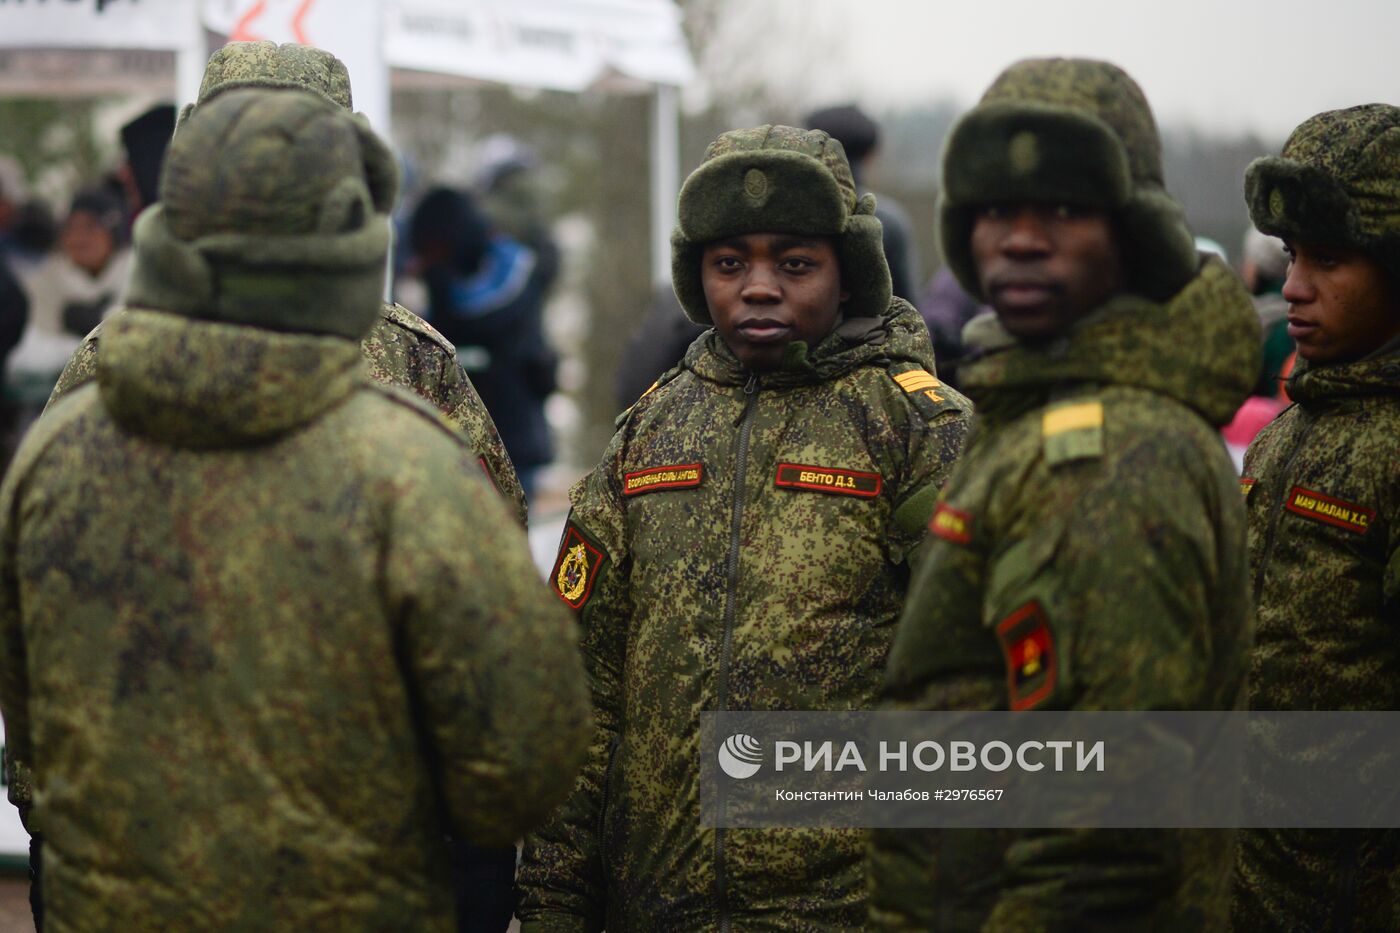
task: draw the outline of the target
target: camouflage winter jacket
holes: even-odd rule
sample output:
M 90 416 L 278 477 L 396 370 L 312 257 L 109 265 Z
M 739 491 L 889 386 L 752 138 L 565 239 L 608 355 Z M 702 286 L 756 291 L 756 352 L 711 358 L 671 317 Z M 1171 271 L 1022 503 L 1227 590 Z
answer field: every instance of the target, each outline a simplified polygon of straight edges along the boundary
M 761 375 L 747 374 L 713 331 L 696 339 L 680 366 L 631 408 L 598 468 L 577 485 L 553 582 L 563 599 L 578 610 L 598 725 L 584 774 L 566 806 L 527 844 L 520 876 L 525 930 L 850 930 L 864 923 L 863 836 L 857 831 L 710 830 L 699 826 L 699 715 L 703 710 L 864 710 L 876 702 L 891 634 L 908 584 L 907 559 L 925 537 L 924 524 L 965 436 L 969 405 L 935 379 L 927 331 L 911 305 L 896 299 L 886 317 L 847 320 L 800 365 Z
M 1355 363 L 1297 371 L 1287 389 L 1295 403 L 1260 433 L 1248 451 L 1242 485 L 1245 494 L 1258 625 L 1251 669 L 1250 707 L 1269 710 L 1400 710 L 1400 684 L 1395 674 L 1400 657 L 1400 473 L 1400 347 Z M 1270 831 L 1242 833 L 1233 920 L 1237 930 L 1308 929 L 1318 931 L 1400 929 L 1400 832 Z
M 380 318 L 360 346 L 373 380 L 382 384 L 406 387 L 441 411 L 464 434 L 476 454 L 477 463 L 511 507 L 521 525 L 525 525 L 527 506 L 522 488 L 493 421 L 457 360 L 455 347 L 421 318 L 397 304 L 384 304 Z M 49 399 L 49 405 L 95 377 L 104 322 L 94 329 L 69 359 Z
M 585 676 L 569 616 L 537 578 L 522 535 L 473 467 L 474 456 L 428 405 L 364 379 L 360 353 L 350 340 L 203 322 L 160 312 L 131 310 L 106 322 L 95 381 L 56 403 L 23 443 L 0 494 L 0 693 L 10 753 L 33 769 L 31 828 L 44 834 L 44 893 L 49 930 L 162 929 L 452 929 L 454 914 L 444 835 L 505 845 L 543 818 L 569 792 L 590 733 Z
M 979 413 L 966 451 L 929 525 L 936 537 L 916 578 L 890 654 L 887 697 L 893 708 L 936 710 L 1030 710 L 1233 709 L 1242 704 L 1250 633 L 1244 519 L 1236 476 L 1219 434 L 1258 376 L 1259 328 L 1247 295 L 1228 267 L 1213 259 L 1166 305 L 1121 294 L 1083 320 L 1070 335 L 1038 349 L 1018 344 L 989 316 L 969 326 L 968 336 L 981 357 L 959 369 Z M 1220 930 L 1227 916 L 1230 833 L 926 830 L 873 834 L 871 882 L 872 926 L 900 930 Z

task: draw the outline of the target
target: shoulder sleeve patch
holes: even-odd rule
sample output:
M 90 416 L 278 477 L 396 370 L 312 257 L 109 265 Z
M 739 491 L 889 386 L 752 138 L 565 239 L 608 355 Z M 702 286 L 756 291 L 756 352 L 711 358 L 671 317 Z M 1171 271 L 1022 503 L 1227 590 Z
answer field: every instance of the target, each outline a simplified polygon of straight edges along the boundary
M 1080 459 L 1097 459 L 1103 456 L 1103 406 L 1101 402 L 1078 402 L 1051 406 L 1042 415 L 1042 433 L 1044 453 L 1048 465 L 1052 466 Z
M 1256 479 L 1252 477 L 1242 476 L 1239 480 L 1240 491 L 1242 496 L 1247 500 L 1256 483 Z
M 571 520 L 566 526 L 561 543 L 559 552 L 550 575 L 550 583 L 559 597 L 574 610 L 582 610 L 591 596 L 598 576 L 607 560 L 605 553 Z
M 422 318 L 400 305 L 385 303 L 381 309 L 381 318 L 414 334 L 430 340 L 455 358 L 456 348 L 451 342 Z
M 951 507 L 940 501 L 928 524 L 929 531 L 936 536 L 957 544 L 964 545 L 970 544 L 972 540 L 973 516 L 967 512 Z
M 942 383 L 937 377 L 920 367 L 905 364 L 897 370 L 893 368 L 889 371 L 891 378 L 900 387 L 917 410 L 928 420 L 948 411 L 970 411 L 970 404 L 959 393 Z
M 1015 610 L 997 625 L 997 632 L 1007 669 L 1007 679 L 1010 710 L 1017 711 L 1033 709 L 1053 693 L 1058 676 L 1058 661 L 1049 621 L 1038 601 L 1033 600 Z

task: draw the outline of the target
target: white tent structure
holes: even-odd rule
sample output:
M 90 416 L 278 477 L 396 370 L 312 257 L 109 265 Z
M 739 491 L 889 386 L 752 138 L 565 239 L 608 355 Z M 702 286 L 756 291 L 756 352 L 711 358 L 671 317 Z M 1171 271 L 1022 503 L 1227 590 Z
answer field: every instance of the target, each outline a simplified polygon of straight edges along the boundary
M 173 94 L 178 104 L 194 100 L 209 53 L 228 40 L 266 39 L 315 45 L 333 52 L 348 65 L 357 107 L 384 136 L 390 134 L 390 86 L 433 86 L 466 80 L 574 92 L 592 89 L 654 95 L 651 135 L 652 275 L 657 283 L 669 282 L 669 237 L 679 185 L 678 88 L 691 80 L 695 69 L 680 28 L 680 13 L 670 0 L 62 0 L 0 0 L 0 96 L 77 96 L 119 92 Z M 28 839 L 13 808 L 0 805 L 0 863 L 21 863 L 27 856 Z
M 671 0 L 77 0 L 0 0 L 0 95 L 72 96 L 119 91 L 172 93 L 180 103 L 194 100 L 207 56 L 226 40 L 264 39 L 300 42 L 328 49 L 345 61 L 352 77 L 356 105 L 386 137 L 391 127 L 390 89 L 468 80 L 573 92 L 593 89 L 654 95 L 651 141 L 652 269 L 655 282 L 669 281 L 669 231 L 679 185 L 678 88 L 691 80 L 695 69 L 680 27 L 680 13 Z

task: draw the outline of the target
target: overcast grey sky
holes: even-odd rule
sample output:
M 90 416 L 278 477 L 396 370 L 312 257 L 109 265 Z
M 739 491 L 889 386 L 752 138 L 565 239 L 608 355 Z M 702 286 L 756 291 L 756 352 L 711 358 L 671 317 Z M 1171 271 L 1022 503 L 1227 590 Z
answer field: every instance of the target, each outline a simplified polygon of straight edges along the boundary
M 1318 111 L 1373 101 L 1400 104 L 1400 0 L 1035 0 L 738 0 L 721 34 L 753 40 L 760 34 L 776 40 L 758 66 L 770 81 L 798 84 L 785 93 L 805 103 L 843 97 L 881 108 L 949 97 L 970 105 L 1005 65 L 1021 57 L 1056 54 L 1106 58 L 1122 66 L 1141 83 L 1161 123 L 1211 129 L 1246 129 L 1280 140 L 1297 122 Z M 761 26 L 750 12 L 760 9 Z

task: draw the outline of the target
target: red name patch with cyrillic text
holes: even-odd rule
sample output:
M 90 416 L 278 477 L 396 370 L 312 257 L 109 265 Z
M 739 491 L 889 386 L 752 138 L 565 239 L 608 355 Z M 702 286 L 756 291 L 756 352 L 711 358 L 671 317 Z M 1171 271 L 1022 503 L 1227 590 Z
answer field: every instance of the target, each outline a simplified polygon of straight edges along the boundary
M 703 479 L 703 465 L 698 463 L 655 467 L 624 474 L 623 493 L 628 496 L 638 495 L 658 491 L 697 487 Z
M 996 626 L 1006 664 L 1010 708 L 1015 711 L 1032 709 L 1053 693 L 1057 677 L 1057 660 L 1052 633 L 1048 619 L 1038 601 L 1031 601 L 1018 608 Z
M 929 530 L 934 535 L 954 543 L 965 545 L 971 543 L 973 519 L 970 514 L 951 507 L 940 502 L 929 522 Z
M 1294 486 L 1290 492 L 1285 507 L 1296 514 L 1338 527 L 1359 535 L 1365 534 L 1376 515 L 1376 511 L 1298 486 Z
M 835 468 L 785 463 L 780 463 L 777 467 L 775 485 L 781 488 L 821 492 L 871 498 L 878 496 L 882 487 L 882 479 L 879 473 L 857 471 Z

